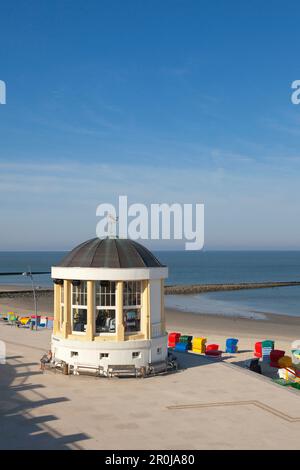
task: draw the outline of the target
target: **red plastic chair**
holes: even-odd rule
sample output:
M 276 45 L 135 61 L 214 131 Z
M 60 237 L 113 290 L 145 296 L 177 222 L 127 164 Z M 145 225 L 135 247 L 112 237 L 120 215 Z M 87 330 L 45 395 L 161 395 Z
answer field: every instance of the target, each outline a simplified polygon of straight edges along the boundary
M 168 336 L 168 347 L 174 348 L 179 341 L 181 334 L 182 333 L 174 332 L 170 332 Z
M 273 349 L 270 353 L 270 365 L 271 367 L 280 368 L 280 367 L 278 364 L 278 360 L 285 355 L 285 351 Z
M 254 356 L 260 358 L 262 357 L 262 342 L 256 342 L 255 345 L 254 352 Z
M 218 351 L 219 349 L 219 345 L 217 344 L 210 344 L 206 346 L 206 352 L 211 351 Z
M 219 350 L 219 345 L 217 344 L 210 344 L 206 346 L 206 348 L 205 355 L 209 356 L 220 357 L 222 355 L 222 351 Z

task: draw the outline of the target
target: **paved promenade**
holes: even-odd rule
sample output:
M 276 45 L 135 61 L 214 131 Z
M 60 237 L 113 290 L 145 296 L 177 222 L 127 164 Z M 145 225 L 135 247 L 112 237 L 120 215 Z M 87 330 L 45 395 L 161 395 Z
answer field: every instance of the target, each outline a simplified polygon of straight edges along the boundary
M 31 331 L 0 324 L 0 339 L 7 342 L 7 365 L 0 365 L 0 425 L 1 433 L 0 448 L 21 449 L 169 449 L 300 449 L 300 392 L 288 389 L 272 383 L 267 379 L 225 362 L 214 363 L 200 356 L 177 354 L 184 369 L 177 374 L 143 379 L 106 379 L 102 378 L 66 376 L 49 372 L 39 373 L 39 358 L 48 347 L 50 338 L 50 331 Z

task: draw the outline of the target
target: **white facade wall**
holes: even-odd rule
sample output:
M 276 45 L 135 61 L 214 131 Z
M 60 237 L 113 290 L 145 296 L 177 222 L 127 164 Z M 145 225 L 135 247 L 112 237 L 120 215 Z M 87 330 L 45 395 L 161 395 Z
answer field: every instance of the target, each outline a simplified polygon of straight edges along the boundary
M 161 322 L 161 281 L 160 279 L 158 280 L 151 280 L 149 281 L 150 293 L 150 305 L 151 319 L 151 323 L 154 324 L 160 322 Z
M 119 281 L 124 280 L 128 281 L 133 280 L 160 279 L 165 279 L 168 275 L 168 267 L 154 268 L 102 268 L 62 267 L 52 267 L 51 272 L 51 276 L 53 279 L 78 280 L 102 280 Z
M 119 342 L 114 341 L 110 342 L 108 341 L 102 342 L 98 341 L 88 342 L 65 339 L 52 335 L 52 352 L 56 360 L 62 360 L 71 365 L 76 366 L 76 365 L 97 367 L 102 366 L 106 371 L 109 365 L 135 365 L 135 367 L 146 367 L 151 363 L 159 362 L 167 359 L 167 336 L 162 336 L 149 340 L 138 340 Z M 107 354 L 110 356 L 101 358 L 101 354 Z M 138 353 L 138 357 L 134 357 L 132 353 Z

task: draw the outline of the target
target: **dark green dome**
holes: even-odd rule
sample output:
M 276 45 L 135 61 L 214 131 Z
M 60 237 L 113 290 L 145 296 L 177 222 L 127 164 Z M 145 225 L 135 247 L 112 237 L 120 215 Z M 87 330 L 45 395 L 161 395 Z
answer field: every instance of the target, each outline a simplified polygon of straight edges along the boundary
M 106 238 L 104 239 L 94 238 L 79 245 L 66 255 L 57 266 L 60 267 L 72 267 L 95 268 L 153 268 L 164 267 L 156 257 L 146 248 L 140 244 L 132 240 L 115 238 Z

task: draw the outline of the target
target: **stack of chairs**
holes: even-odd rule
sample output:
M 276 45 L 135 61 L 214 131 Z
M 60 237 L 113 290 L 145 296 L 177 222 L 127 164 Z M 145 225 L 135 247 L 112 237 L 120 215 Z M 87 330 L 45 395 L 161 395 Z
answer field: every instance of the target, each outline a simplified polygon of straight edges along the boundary
M 273 349 L 270 353 L 270 366 L 276 368 L 280 368 L 279 362 L 278 364 L 279 359 L 283 358 L 285 354 L 285 351 Z
M 262 358 L 263 362 L 265 362 L 269 363 L 270 361 L 270 354 L 271 352 L 274 348 L 274 341 L 272 340 L 266 340 L 262 341 Z
M 179 341 L 181 334 L 182 333 L 174 332 L 170 332 L 168 336 L 168 347 L 173 348 L 175 348 L 176 345 Z
M 194 337 L 192 341 L 192 352 L 204 354 L 206 349 L 206 346 L 207 338 L 201 337 Z
M 205 355 L 209 356 L 220 357 L 222 355 L 222 351 L 219 350 L 219 345 L 217 344 L 210 344 L 206 346 Z
M 192 344 L 193 336 L 187 335 L 181 335 L 179 341 L 179 343 L 183 343 L 187 344 L 187 350 L 191 350 L 192 348 Z
M 239 340 L 235 338 L 228 338 L 226 341 L 226 353 L 236 353 L 238 349 L 237 344 Z
M 194 337 L 187 335 L 181 335 L 178 342 L 177 342 L 175 347 L 175 351 L 178 351 L 187 352 L 187 351 L 192 349 L 192 338 Z

